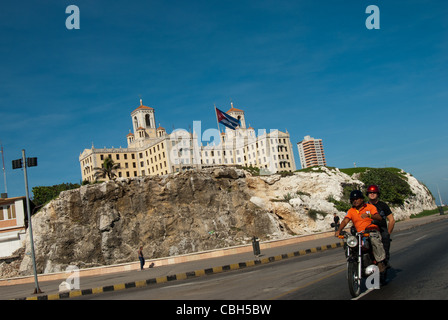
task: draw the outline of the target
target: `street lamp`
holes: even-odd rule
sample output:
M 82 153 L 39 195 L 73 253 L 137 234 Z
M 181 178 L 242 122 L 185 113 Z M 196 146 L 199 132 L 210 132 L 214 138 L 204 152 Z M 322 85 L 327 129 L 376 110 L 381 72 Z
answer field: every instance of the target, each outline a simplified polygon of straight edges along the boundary
M 37 275 L 34 247 L 32 228 L 31 214 L 29 198 L 28 184 L 27 171 L 27 167 L 37 166 L 37 158 L 26 158 L 24 149 L 22 149 L 22 159 L 13 160 L 12 165 L 13 169 L 24 168 L 24 175 L 26 194 L 26 201 L 27 209 L 28 223 L 30 238 L 31 249 L 31 253 L 33 264 L 34 273 L 35 287 L 34 294 L 42 293 L 39 287 Z

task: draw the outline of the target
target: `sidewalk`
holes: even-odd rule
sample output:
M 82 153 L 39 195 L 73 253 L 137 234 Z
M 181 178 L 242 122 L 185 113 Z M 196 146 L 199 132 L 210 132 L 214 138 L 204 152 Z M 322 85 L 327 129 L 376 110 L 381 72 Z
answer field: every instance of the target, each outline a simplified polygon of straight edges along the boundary
M 0 280 L 0 299 L 32 299 L 53 300 L 117 290 L 151 285 L 157 283 L 179 280 L 248 267 L 280 260 L 295 256 L 341 247 L 343 242 L 334 237 L 334 232 L 326 232 L 312 235 L 293 237 L 284 240 L 260 242 L 261 256 L 255 257 L 252 250 L 252 245 L 246 245 L 166 258 L 150 260 L 146 261 L 144 270 L 140 271 L 139 262 L 80 270 L 79 277 L 80 289 L 67 292 L 59 293 L 59 285 L 69 277 L 69 273 L 60 273 L 48 275 L 39 275 L 39 286 L 43 294 L 33 294 L 35 286 L 33 276 L 13 279 L 6 279 Z M 416 226 L 448 218 L 448 215 L 437 215 L 397 222 L 393 233 L 413 228 Z M 153 268 L 147 268 L 151 263 L 155 263 Z

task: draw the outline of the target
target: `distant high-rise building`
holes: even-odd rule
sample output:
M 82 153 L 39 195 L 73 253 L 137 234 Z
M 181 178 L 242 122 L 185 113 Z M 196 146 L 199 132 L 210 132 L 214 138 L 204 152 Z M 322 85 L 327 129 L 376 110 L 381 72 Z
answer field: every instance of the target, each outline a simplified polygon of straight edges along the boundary
M 315 139 L 307 134 L 301 142 L 297 143 L 299 155 L 300 160 L 302 169 L 314 166 L 326 166 L 326 161 L 323 148 L 322 139 Z

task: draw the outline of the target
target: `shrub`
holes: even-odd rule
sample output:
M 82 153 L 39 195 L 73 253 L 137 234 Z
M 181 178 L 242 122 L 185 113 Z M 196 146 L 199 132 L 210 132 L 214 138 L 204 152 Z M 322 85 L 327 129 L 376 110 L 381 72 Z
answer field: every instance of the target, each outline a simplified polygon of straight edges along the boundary
M 312 220 L 316 221 L 317 217 L 318 214 L 322 215 L 324 218 L 328 213 L 321 211 L 313 209 L 311 209 L 308 211 L 308 215 Z
M 328 201 L 334 204 L 335 208 L 339 211 L 346 212 L 351 208 L 351 204 L 347 201 L 340 201 L 333 198 L 333 196 L 329 196 L 327 200 Z
M 364 183 L 366 188 L 370 185 L 374 184 L 379 186 L 381 195 L 381 200 L 392 205 L 403 205 L 405 199 L 410 196 L 414 195 L 412 192 L 408 182 L 403 179 L 403 175 L 400 173 L 399 169 L 393 168 L 370 168 L 360 175 L 360 180 Z

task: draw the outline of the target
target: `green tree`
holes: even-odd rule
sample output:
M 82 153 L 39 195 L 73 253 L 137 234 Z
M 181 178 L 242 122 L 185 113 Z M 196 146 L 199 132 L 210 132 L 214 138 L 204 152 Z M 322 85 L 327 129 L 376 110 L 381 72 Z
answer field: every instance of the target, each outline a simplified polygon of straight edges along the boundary
M 50 186 L 37 186 L 32 188 L 33 198 L 33 203 L 37 206 L 43 205 L 56 198 L 59 196 L 60 192 L 73 189 L 79 188 L 80 184 L 66 183 Z
M 108 157 L 104 159 L 104 160 L 101 168 L 96 167 L 93 169 L 97 172 L 95 172 L 95 179 L 108 177 L 109 180 L 115 179 L 116 175 L 115 171 L 119 169 L 120 165 L 115 163 L 111 158 Z

